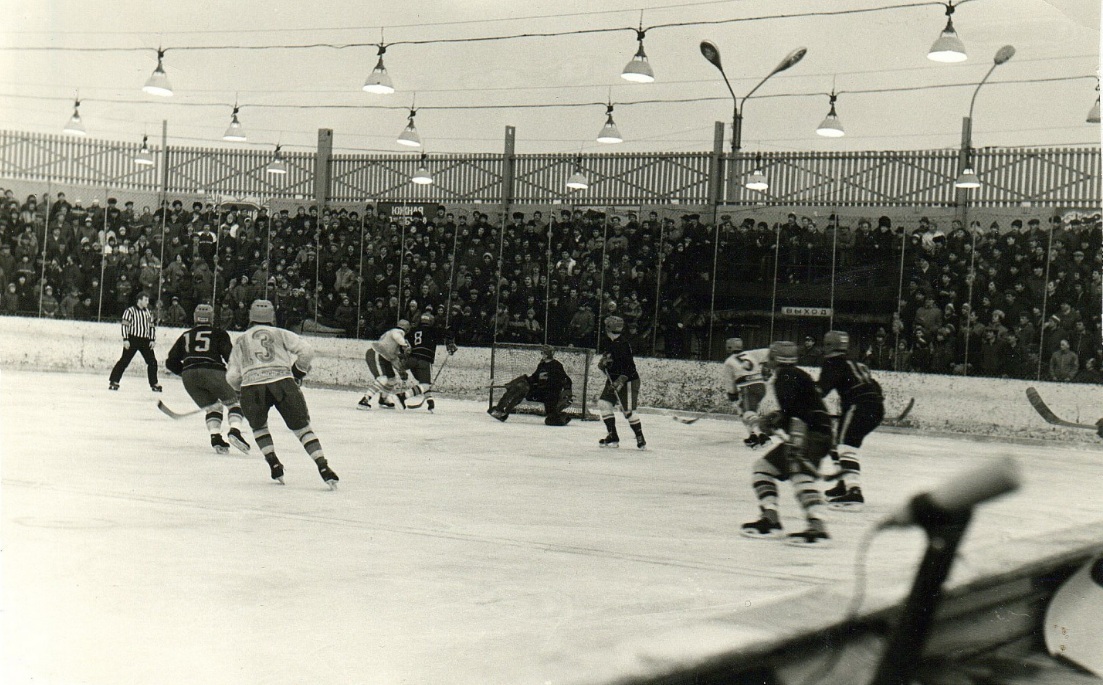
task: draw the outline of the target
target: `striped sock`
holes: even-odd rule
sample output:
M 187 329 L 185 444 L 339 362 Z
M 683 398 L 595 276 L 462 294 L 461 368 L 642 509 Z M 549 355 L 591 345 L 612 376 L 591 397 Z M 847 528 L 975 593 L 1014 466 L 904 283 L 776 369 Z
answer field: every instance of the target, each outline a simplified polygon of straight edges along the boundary
M 298 430 L 294 431 L 309 456 L 316 460 L 324 455 L 320 442 L 309 425 Z

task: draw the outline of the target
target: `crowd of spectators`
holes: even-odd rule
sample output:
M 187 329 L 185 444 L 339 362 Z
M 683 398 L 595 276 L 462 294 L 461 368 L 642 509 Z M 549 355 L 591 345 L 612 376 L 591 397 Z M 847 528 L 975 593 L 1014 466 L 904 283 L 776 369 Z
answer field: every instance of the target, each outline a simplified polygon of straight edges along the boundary
M 1033 378 L 1040 362 L 1044 376 L 1060 380 L 1100 380 L 1101 232 L 1097 219 L 1054 224 L 1052 233 L 1036 219 L 1006 227 L 953 224 L 946 234 L 926 218 L 907 230 L 885 217 L 844 222 L 831 216 L 824 226 L 792 213 L 779 223 L 721 215 L 716 228 L 689 211 L 677 217 L 571 209 L 512 214 L 503 222 L 480 211 L 453 212 L 443 207 L 407 218 L 345 208 L 278 210 L 175 200 L 154 208 L 108 198 L 105 204 L 31 195 L 21 201 L 8 189 L 0 206 L 0 281 L 7 286 L 0 304 L 3 313 L 88 320 L 115 320 L 142 290 L 153 295 L 156 314 L 164 325 L 187 325 L 197 303 L 214 303 L 223 328 L 241 330 L 253 298 L 266 297 L 275 303 L 279 324 L 294 328 L 304 325 L 353 337 L 376 337 L 400 318 L 415 319 L 426 309 L 447 320 L 461 344 L 488 344 L 493 340 L 593 347 L 601 315 L 621 315 L 638 354 L 701 355 L 714 282 L 814 284 L 836 273 L 864 270 L 898 280 L 902 255 L 906 258 L 903 294 L 893 320 L 869 329 L 862 356 L 875 368 Z

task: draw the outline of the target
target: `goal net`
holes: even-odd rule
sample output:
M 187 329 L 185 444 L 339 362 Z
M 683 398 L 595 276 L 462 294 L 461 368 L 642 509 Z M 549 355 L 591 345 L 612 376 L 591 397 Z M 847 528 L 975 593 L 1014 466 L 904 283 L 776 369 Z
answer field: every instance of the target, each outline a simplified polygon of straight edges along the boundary
M 493 407 L 506 391 L 501 387 L 518 376 L 533 374 L 542 357 L 542 345 L 514 343 L 498 343 L 492 347 L 491 356 L 489 407 Z M 589 399 L 588 377 L 594 354 L 592 349 L 569 347 L 553 347 L 556 359 L 562 364 L 567 375 L 571 378 L 574 401 L 565 413 L 573 417 L 592 421 L 597 418 L 592 412 Z M 544 404 L 525 399 L 514 409 L 515 413 L 544 415 Z

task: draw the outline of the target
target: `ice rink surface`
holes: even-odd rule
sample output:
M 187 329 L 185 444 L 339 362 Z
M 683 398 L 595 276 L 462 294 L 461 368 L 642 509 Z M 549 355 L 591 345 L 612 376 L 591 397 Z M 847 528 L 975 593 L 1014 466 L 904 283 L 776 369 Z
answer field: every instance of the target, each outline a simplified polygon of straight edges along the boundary
M 505 425 L 486 416 L 484 404 L 439 398 L 437 411 L 356 411 L 359 392 L 307 388 L 314 428 L 341 483 L 329 492 L 295 438 L 272 413 L 276 447 L 287 470 L 285 487 L 272 483 L 260 454 L 219 456 L 211 450 L 201 414 L 175 422 L 159 412 L 142 377 L 129 373 L 120 392 L 108 393 L 106 376 L 4 370 L 0 376 L 2 402 L 3 680 L 4 684 L 317 685 L 344 683 L 569 683 L 589 680 L 581 654 L 616 648 L 626 640 L 756 608 L 825 585 L 849 592 L 857 543 L 865 530 L 906 498 L 986 459 L 1012 454 L 1024 468 L 1024 488 L 981 509 L 971 527 L 956 570 L 996 547 L 1102 519 L 1103 451 L 1088 446 L 1030 445 L 882 433 L 869 437 L 863 460 L 864 513 L 831 512 L 832 549 L 810 550 L 739 537 L 738 525 L 758 515 L 749 482 L 754 453 L 742 446 L 741 424 L 707 419 L 687 426 L 655 413 L 642 416 L 649 449 L 634 450 L 623 418 L 619 451 L 596 447 L 605 430 L 597 421 L 546 428 L 538 417 L 514 416 Z M 921 534 L 906 529 L 877 538 L 869 559 L 871 589 L 906 587 L 924 546 Z M 163 400 L 177 411 L 194 408 L 177 379 L 166 379 Z M 782 487 L 782 520 L 790 531 L 801 525 L 791 492 Z

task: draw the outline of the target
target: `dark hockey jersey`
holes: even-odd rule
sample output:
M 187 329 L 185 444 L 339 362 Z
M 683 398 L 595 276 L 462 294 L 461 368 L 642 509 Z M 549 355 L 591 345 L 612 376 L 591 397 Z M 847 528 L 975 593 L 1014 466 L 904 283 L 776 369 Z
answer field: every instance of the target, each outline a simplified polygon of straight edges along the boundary
M 417 325 L 405 338 L 411 346 L 410 356 L 430 362 L 435 364 L 435 356 L 438 345 L 445 344 L 454 344 L 454 334 L 447 329 L 434 325 Z
M 530 388 L 537 389 L 544 389 L 548 388 L 562 390 L 563 388 L 572 389 L 573 382 L 557 359 L 541 360 L 533 374 L 528 377 Z
M 775 369 L 774 391 L 778 401 L 780 411 L 786 419 L 798 418 L 805 423 L 810 431 L 832 434 L 831 418 L 817 386 L 810 375 L 796 366 L 782 365 Z
M 603 337 L 599 346 L 599 350 L 608 360 L 605 370 L 614 382 L 623 376 L 626 381 L 638 380 L 639 376 L 635 364 L 630 342 L 622 335 L 613 340 L 607 336 Z
M 204 368 L 219 370 L 226 370 L 226 364 L 232 351 L 232 343 L 226 331 L 205 324 L 196 326 L 184 332 L 173 345 L 166 361 L 166 368 L 173 373 L 179 375 L 186 370 Z
M 846 359 L 843 355 L 824 359 L 818 384 L 821 394 L 825 397 L 833 390 L 838 393 L 844 411 L 855 404 L 877 404 L 883 402 L 883 395 L 881 387 L 873 378 L 868 367 L 864 364 Z

